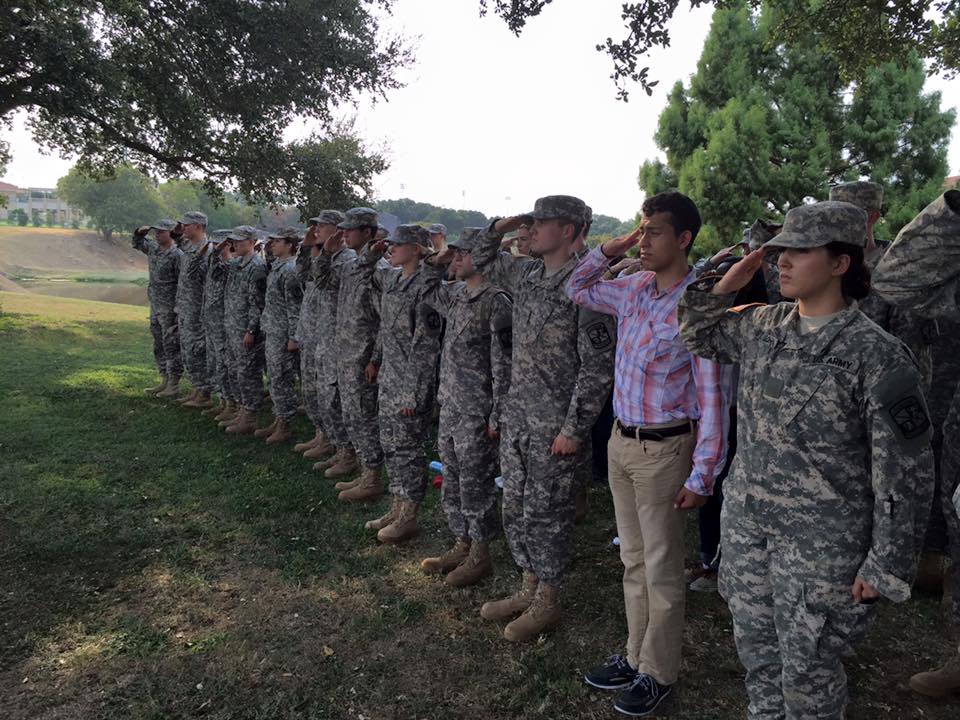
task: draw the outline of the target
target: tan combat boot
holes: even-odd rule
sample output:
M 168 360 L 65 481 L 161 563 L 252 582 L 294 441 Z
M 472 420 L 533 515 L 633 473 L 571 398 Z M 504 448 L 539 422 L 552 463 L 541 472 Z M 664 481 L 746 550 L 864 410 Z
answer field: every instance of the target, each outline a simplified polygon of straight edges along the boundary
M 910 678 L 909 683 L 910 688 L 918 693 L 929 697 L 940 698 L 946 697 L 953 693 L 960 693 L 960 650 L 945 664 L 936 670 L 916 674 Z
M 558 588 L 540 581 L 532 602 L 522 615 L 507 625 L 504 630 L 504 639 L 513 642 L 526 642 L 555 627 L 560 623 L 561 613 L 558 601 Z
M 453 587 L 465 587 L 473 585 L 493 573 L 493 568 L 488 545 L 484 543 L 473 543 L 468 556 L 453 570 L 446 575 L 445 582 Z
M 295 444 L 293 450 L 298 453 L 302 453 L 311 448 L 319 442 L 322 432 L 320 428 L 316 428 L 314 436 L 308 440 L 301 442 Z
M 221 397 L 218 403 L 211 402 L 210 406 L 201 411 L 201 415 L 209 417 L 214 417 L 220 414 L 227 406 L 227 402 Z
M 339 450 L 340 456 L 333 465 L 329 466 L 324 474 L 327 479 L 337 479 L 351 476 L 359 470 L 360 466 L 357 459 L 356 452 L 350 447 Z
M 184 405 L 189 402 L 195 400 L 199 393 L 199 392 L 196 388 L 192 388 L 190 392 L 186 396 L 178 398 L 175 402 L 179 405 Z
M 321 459 L 337 451 L 337 449 L 322 432 L 318 441 L 310 448 L 303 453 L 304 457 L 310 459 Z
M 531 573 L 523 572 L 520 589 L 510 597 L 495 601 L 489 601 L 482 606 L 480 613 L 484 619 L 493 621 L 507 619 L 526 611 L 531 604 L 538 585 L 538 578 Z
M 223 411 L 213 418 L 218 422 L 220 427 L 226 427 L 231 424 L 239 411 L 238 404 L 234 401 L 228 401 Z
M 429 557 L 424 559 L 420 565 L 422 570 L 429 574 L 433 574 L 446 573 L 452 571 L 466 559 L 470 551 L 471 545 L 469 538 L 458 538 L 454 546 L 444 553 L 436 557 Z
M 396 496 L 392 496 L 390 508 L 385 514 L 376 519 L 368 521 L 364 524 L 365 529 L 378 531 L 392 523 L 397 516 L 399 500 Z M 347 485 L 351 483 L 337 483 L 336 487 L 339 489 L 350 489 Z M 352 484 L 355 486 L 358 481 L 356 481 Z M 346 487 L 341 488 L 341 484 Z
M 165 389 L 157 393 L 156 397 L 160 398 L 169 399 L 178 397 L 180 392 L 180 377 L 170 376 L 168 379 L 167 385 Z
M 339 463 L 344 454 L 351 448 L 348 447 L 346 448 L 341 448 L 336 450 L 335 454 L 332 455 L 321 461 L 314 463 L 313 469 L 324 473 L 328 469 Z M 339 486 L 345 483 L 338 483 L 334 486 L 338 489 L 344 489 Z
M 355 502 L 372 501 L 381 497 L 384 493 L 384 488 L 380 468 L 364 468 L 357 483 L 353 488 L 345 490 L 339 493 L 338 499 L 343 502 Z
M 266 443 L 270 445 L 282 444 L 288 442 L 292 437 L 292 432 L 289 424 L 287 420 L 280 417 L 276 423 L 274 431 L 270 436 L 266 438 Z
M 182 407 L 203 409 L 207 409 L 213 406 L 214 404 L 211 398 L 211 393 L 208 391 L 197 391 L 196 396 L 190 401 L 183 403 Z
M 270 436 L 274 432 L 279 421 L 279 417 L 275 417 L 271 424 L 265 427 L 259 428 L 254 431 L 254 436 L 258 438 L 265 438 Z
M 168 376 L 164 374 L 165 375 L 161 375 L 161 379 L 160 383 L 156 386 L 144 389 L 144 393 L 148 396 L 155 397 L 157 394 L 165 389 L 168 381 Z
M 253 434 L 257 428 L 256 425 L 256 417 L 254 413 L 242 407 L 234 420 L 226 429 L 227 434 Z
M 413 538 L 419 534 L 417 519 L 419 504 L 408 500 L 399 500 L 397 515 L 392 523 L 378 531 L 377 538 L 379 542 L 395 544 L 404 542 Z

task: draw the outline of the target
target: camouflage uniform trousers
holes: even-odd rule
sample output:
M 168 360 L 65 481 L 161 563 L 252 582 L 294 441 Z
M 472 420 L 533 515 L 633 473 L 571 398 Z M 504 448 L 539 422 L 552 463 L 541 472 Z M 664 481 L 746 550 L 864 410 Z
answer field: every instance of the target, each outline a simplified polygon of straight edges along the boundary
M 431 417 L 430 410 L 419 412 L 410 418 L 393 409 L 380 412 L 380 439 L 391 495 L 418 504 L 422 502 L 426 493 L 427 479 L 427 456 L 425 446 L 427 440 Z
M 953 620 L 956 626 L 960 628 L 960 517 L 957 509 L 953 502 L 953 497 L 960 482 L 960 424 L 960 393 L 956 393 L 943 428 L 944 442 L 941 459 L 941 474 L 942 478 L 941 497 L 943 511 L 946 521 L 952 565 L 951 580 Z
M 817 568 L 805 568 L 790 538 L 764 527 L 760 521 L 728 500 L 722 509 L 722 530 L 723 562 L 720 567 L 720 594 L 727 602 L 733 618 L 735 640 L 740 660 L 746 670 L 745 682 L 749 697 L 748 718 L 752 720 L 843 720 L 847 701 L 847 681 L 842 659 L 849 649 L 852 640 L 867 624 L 873 605 L 853 604 L 850 593 L 853 577 L 847 581 L 832 581 L 816 576 Z M 863 558 L 851 558 L 850 568 L 859 567 Z
M 203 325 L 198 318 L 189 318 L 184 315 L 179 315 L 179 331 L 182 360 L 189 378 L 194 388 L 208 393 L 212 388 L 207 372 L 205 334 Z
M 316 363 L 316 351 L 317 343 L 313 341 L 301 341 L 299 352 L 299 368 L 300 384 L 305 411 L 313 426 L 322 429 L 322 419 L 319 404 L 319 384 L 318 371 Z
M 504 532 L 514 559 L 518 566 L 550 585 L 560 585 L 573 554 L 575 495 L 582 481 L 577 471 L 586 458 L 583 451 L 567 456 L 552 456 L 549 451 L 556 434 L 521 432 L 508 418 L 500 449 L 500 462 L 503 479 L 502 519 Z
M 319 343 L 316 350 L 317 402 L 319 417 L 318 425 L 332 444 L 338 448 L 347 448 L 352 444 L 345 423 L 341 401 L 336 361 L 328 359 L 325 363 L 322 359 L 323 346 Z
M 244 331 L 228 332 L 226 347 L 227 351 L 227 365 L 231 378 L 231 382 L 239 398 L 241 405 L 246 409 L 253 412 L 257 412 L 261 406 L 263 401 L 264 340 L 262 334 L 258 334 L 253 348 L 245 348 L 243 344 Z
M 364 367 L 350 361 L 338 362 L 337 374 L 337 386 L 339 390 L 343 419 L 350 442 L 356 451 L 363 465 L 368 468 L 379 468 L 384 462 L 383 452 L 380 442 L 378 410 L 378 385 L 367 382 L 364 376 Z
M 469 537 L 474 542 L 488 543 L 496 537 L 500 528 L 497 506 L 497 491 L 495 480 L 498 458 L 498 443 L 487 435 L 487 419 L 480 416 L 466 415 L 441 407 L 438 441 L 439 452 L 443 465 L 442 505 L 451 531 L 457 538 Z
M 205 336 L 206 348 L 207 375 L 212 389 L 220 394 L 222 399 L 235 402 L 239 397 L 233 385 L 231 375 L 228 370 L 227 359 L 226 334 L 222 324 L 207 322 Z
M 273 336 L 267 332 L 264 345 L 267 373 L 269 380 L 269 391 L 275 417 L 291 420 L 296 414 L 299 406 L 299 399 L 296 387 L 296 368 L 299 362 L 298 353 L 287 350 L 288 339 L 285 334 L 281 336 Z
M 177 317 L 175 313 L 169 312 L 150 312 L 150 327 L 153 340 L 153 350 L 156 363 L 160 374 L 173 376 L 179 378 L 183 372 L 183 367 L 181 357 L 180 340 Z

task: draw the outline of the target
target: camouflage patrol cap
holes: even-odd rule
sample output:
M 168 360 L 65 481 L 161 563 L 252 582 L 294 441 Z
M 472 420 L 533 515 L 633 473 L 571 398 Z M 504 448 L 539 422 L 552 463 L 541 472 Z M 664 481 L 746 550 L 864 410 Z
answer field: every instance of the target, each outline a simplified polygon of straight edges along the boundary
M 413 224 L 401 224 L 395 230 L 390 241 L 391 244 L 397 245 L 418 244 L 425 248 L 431 248 L 429 234 L 427 230 L 419 225 Z
M 337 210 L 322 210 L 318 216 L 310 218 L 308 222 L 309 225 L 332 225 L 337 226 L 345 220 L 345 214 Z
M 462 229 L 460 235 L 457 239 L 446 243 L 449 247 L 460 250 L 464 252 L 470 252 L 475 248 L 484 229 L 476 227 L 467 227 Z
M 338 229 L 349 230 L 368 227 L 374 228 L 378 228 L 378 215 L 376 211 L 370 208 L 363 207 L 359 207 L 348 210 L 345 215 L 345 219 L 337 224 Z
M 299 231 L 293 227 L 282 227 L 267 236 L 270 239 L 285 239 L 299 241 L 301 238 Z
M 765 244 L 765 248 L 784 248 L 805 249 L 821 247 L 833 242 L 839 242 L 861 247 L 866 247 L 866 226 L 867 216 L 865 211 L 851 203 L 832 201 L 826 201 L 800 206 L 788 211 L 781 232 Z
M 592 224 L 593 220 L 593 213 L 592 209 L 589 205 L 585 205 L 584 223 L 588 225 Z
M 199 211 L 190 211 L 185 213 L 184 213 L 178 223 L 185 225 L 190 224 L 198 224 L 206 226 L 208 221 L 207 215 Z
M 534 220 L 563 219 L 576 223 L 585 224 L 587 216 L 587 205 L 580 199 L 572 196 L 557 195 L 540 198 L 536 201 L 534 211 L 530 214 Z
M 883 187 L 877 183 L 866 181 L 858 181 L 838 184 L 831 188 L 828 200 L 851 203 L 868 212 L 874 210 L 878 211 L 882 209 L 883 199 Z
M 258 241 L 258 233 L 254 227 L 246 225 L 241 225 L 232 229 L 227 237 L 227 239 L 235 241 L 243 241 L 245 240 Z
M 151 225 L 150 229 L 154 230 L 167 231 L 172 231 L 176 227 L 178 223 L 171 219 L 160 219 Z
M 743 240 L 747 242 L 751 250 L 755 250 L 761 247 L 778 234 L 782 229 L 784 225 L 769 222 L 759 218 L 750 227 L 745 229 L 743 235 Z
M 219 229 L 211 231 L 210 234 L 214 239 L 221 240 L 226 239 L 230 233 L 231 235 L 232 229 Z
M 440 234 L 447 235 L 447 229 L 445 225 L 441 223 L 435 223 L 430 225 L 427 229 L 429 234 Z

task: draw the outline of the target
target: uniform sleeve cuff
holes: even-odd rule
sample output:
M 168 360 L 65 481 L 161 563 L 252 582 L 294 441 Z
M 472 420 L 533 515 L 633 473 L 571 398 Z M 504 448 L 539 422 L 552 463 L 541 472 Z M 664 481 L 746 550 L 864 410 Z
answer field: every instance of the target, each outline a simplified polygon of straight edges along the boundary
M 859 577 L 872 586 L 883 596 L 896 603 L 904 602 L 911 597 L 911 585 L 893 574 L 886 572 L 875 558 L 871 551 L 858 572 Z

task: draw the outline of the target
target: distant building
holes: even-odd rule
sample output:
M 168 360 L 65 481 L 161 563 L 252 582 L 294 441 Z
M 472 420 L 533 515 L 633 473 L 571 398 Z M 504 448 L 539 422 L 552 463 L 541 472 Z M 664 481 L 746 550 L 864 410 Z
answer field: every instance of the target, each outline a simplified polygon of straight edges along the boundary
M 9 183 L 0 182 L 0 193 L 7 202 L 0 208 L 0 220 L 7 220 L 12 212 L 18 209 L 23 210 L 31 220 L 35 214 L 39 216 L 43 224 L 47 224 L 48 213 L 53 213 L 53 223 L 59 225 L 69 225 L 75 221 L 79 223 L 85 221 L 86 217 L 82 211 L 69 205 L 58 197 L 56 189 L 52 188 L 20 188 Z
M 943 185 L 944 188 L 949 190 L 958 187 L 960 184 L 960 174 L 955 176 L 951 176 L 946 178 Z

